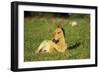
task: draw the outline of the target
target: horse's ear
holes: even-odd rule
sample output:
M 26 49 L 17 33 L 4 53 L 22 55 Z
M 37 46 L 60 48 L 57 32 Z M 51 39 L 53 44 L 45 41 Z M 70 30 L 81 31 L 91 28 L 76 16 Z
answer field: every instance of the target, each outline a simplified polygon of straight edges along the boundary
M 61 24 L 57 24 L 57 28 L 62 28 Z

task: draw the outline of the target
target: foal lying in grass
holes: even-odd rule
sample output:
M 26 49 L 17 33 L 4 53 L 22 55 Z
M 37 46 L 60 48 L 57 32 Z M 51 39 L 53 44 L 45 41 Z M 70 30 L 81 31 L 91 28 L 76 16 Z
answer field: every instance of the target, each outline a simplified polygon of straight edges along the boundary
M 61 25 L 59 23 L 56 27 L 56 29 L 54 33 L 54 37 L 53 40 L 44 40 L 40 45 L 36 51 L 36 53 L 40 53 L 51 52 L 55 52 L 53 51 L 60 52 L 64 52 L 67 48 L 67 44 L 65 42 L 65 38 L 64 34 L 65 36 L 64 31 Z

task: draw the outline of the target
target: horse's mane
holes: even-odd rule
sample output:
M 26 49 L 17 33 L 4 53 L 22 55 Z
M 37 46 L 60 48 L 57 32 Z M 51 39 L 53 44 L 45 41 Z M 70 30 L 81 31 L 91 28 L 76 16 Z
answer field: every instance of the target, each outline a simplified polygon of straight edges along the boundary
M 62 28 L 61 28 L 63 32 L 65 38 L 65 30 Z

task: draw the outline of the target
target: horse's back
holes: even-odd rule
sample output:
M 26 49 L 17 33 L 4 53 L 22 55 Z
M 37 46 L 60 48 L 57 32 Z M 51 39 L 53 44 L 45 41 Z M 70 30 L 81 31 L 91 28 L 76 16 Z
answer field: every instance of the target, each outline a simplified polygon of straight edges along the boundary
M 45 40 L 40 44 L 47 44 L 51 42 L 51 40 Z

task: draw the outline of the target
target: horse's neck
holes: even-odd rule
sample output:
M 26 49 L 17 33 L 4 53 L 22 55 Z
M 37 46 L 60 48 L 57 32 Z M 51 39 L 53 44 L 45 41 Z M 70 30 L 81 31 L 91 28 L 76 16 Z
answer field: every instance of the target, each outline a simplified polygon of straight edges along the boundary
M 58 43 L 59 46 L 65 46 L 65 41 L 64 37 L 60 39 Z

